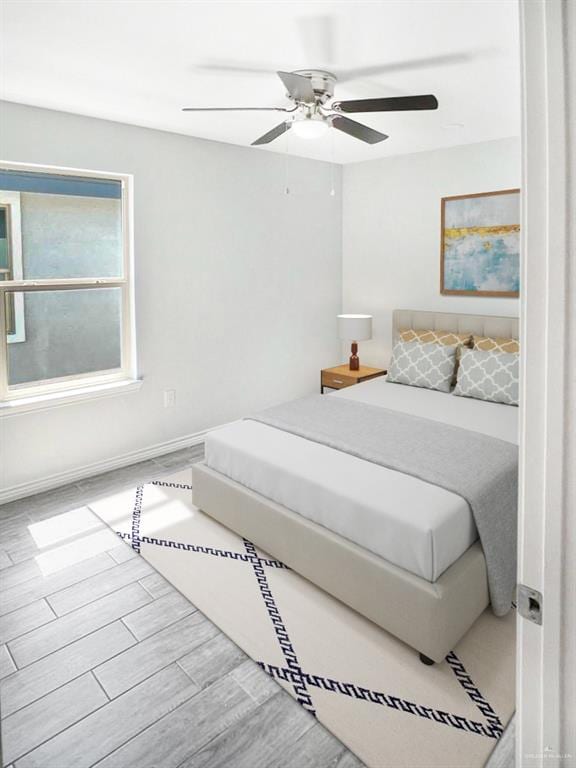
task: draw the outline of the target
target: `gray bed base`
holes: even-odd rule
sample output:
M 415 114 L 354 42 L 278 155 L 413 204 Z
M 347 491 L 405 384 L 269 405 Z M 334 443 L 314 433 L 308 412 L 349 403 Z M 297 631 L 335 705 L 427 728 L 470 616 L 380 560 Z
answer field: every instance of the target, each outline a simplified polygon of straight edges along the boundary
M 227 527 L 250 540 L 263 550 L 404 642 L 432 661 L 439 662 L 451 651 L 489 604 L 486 563 L 479 541 L 473 545 L 433 583 L 394 565 L 333 532 L 266 498 L 200 463 L 193 465 L 193 501 L 197 507 Z

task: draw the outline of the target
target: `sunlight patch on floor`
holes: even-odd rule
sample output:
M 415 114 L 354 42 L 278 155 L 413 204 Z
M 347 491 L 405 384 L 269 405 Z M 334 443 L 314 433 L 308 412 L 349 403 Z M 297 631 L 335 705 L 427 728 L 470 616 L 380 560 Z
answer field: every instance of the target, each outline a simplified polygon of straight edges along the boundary
M 29 525 L 28 529 L 38 548 L 43 549 L 91 530 L 101 527 L 101 522 L 86 506 Z
M 36 556 L 35 559 L 44 576 L 48 576 L 103 552 L 112 549 L 120 543 L 118 537 L 111 529 L 106 528 L 97 532 L 79 537 L 62 545 L 54 547 Z

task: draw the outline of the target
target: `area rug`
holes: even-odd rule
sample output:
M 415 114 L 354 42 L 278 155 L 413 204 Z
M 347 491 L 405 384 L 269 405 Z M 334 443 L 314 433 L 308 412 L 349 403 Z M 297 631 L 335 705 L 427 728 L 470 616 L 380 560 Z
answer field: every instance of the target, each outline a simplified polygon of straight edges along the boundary
M 487 610 L 443 662 L 428 668 L 421 663 L 416 652 L 265 553 L 195 508 L 192 503 L 192 474 L 190 469 L 90 504 L 92 510 L 221 629 L 370 768 L 482 768 L 512 715 L 514 706 L 515 617 L 511 614 L 500 620 Z

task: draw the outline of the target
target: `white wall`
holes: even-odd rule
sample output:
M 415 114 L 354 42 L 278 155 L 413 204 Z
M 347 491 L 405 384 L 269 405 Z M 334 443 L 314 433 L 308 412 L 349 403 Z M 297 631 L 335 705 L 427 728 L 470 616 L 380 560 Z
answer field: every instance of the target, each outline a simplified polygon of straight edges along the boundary
M 520 186 L 520 141 L 508 139 L 345 166 L 343 196 L 339 169 L 336 197 L 330 196 L 331 168 L 327 163 L 289 158 L 290 195 L 284 195 L 284 156 L 266 152 L 4 102 L 1 111 L 2 156 L 8 160 L 131 173 L 135 176 L 136 290 L 139 369 L 145 383 L 139 393 L 0 419 L 0 491 L 58 477 L 198 432 L 276 402 L 317 390 L 319 369 L 344 359 L 336 338 L 335 315 L 343 310 L 373 313 L 375 340 L 361 344 L 361 360 L 368 364 L 387 364 L 390 351 L 391 312 L 396 307 L 487 314 L 518 315 L 518 300 L 439 296 L 440 197 Z M 163 389 L 176 389 L 176 408 L 163 407 Z
M 520 187 L 520 139 L 512 138 L 349 165 L 344 167 L 343 276 L 344 311 L 374 314 L 374 339 L 359 345 L 362 363 L 385 366 L 389 361 L 391 342 L 391 312 L 396 308 L 518 316 L 518 299 L 440 296 L 440 200 L 445 196 Z
M 135 175 L 136 298 L 139 368 L 145 384 L 138 393 L 1 419 L 0 426 L 0 481 L 4 489 L 68 472 L 200 431 L 276 402 L 318 390 L 319 369 L 339 359 L 334 316 L 341 310 L 341 176 L 336 172 L 336 197 L 330 196 L 331 165 L 299 158 L 289 158 L 290 194 L 284 195 L 284 156 L 276 154 L 68 114 L 5 103 L 1 105 L 2 157 L 7 160 L 130 173 Z M 163 389 L 176 389 L 176 408 L 163 407 Z

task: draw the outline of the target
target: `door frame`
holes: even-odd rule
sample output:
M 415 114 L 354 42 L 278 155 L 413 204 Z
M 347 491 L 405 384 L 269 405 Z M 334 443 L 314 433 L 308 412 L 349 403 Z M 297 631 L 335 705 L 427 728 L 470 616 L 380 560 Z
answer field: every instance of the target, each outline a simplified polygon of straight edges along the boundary
M 542 593 L 543 599 L 541 626 L 518 616 L 516 765 L 555 768 L 576 765 L 576 737 L 570 731 L 570 718 L 575 718 L 574 679 L 576 660 L 576 603 L 575 586 L 576 492 L 574 479 L 576 463 L 576 283 L 574 182 L 575 178 L 574 109 L 568 94 L 576 92 L 574 61 L 576 57 L 576 6 L 572 0 L 520 0 L 522 63 L 522 152 L 523 156 L 521 337 L 522 341 L 522 393 L 520 451 L 519 582 Z

